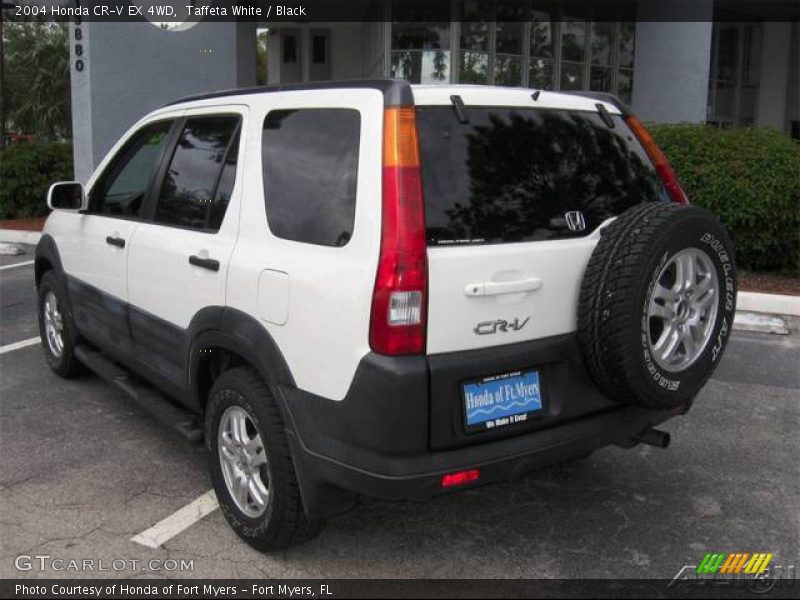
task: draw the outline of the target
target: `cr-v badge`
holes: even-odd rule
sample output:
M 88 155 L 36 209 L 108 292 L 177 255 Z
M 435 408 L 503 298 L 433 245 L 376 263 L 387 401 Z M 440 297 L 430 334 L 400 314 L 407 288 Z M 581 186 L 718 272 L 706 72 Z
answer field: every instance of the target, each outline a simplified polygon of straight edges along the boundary
M 570 231 L 577 232 L 585 230 L 586 226 L 585 219 L 583 213 L 579 211 L 569 211 L 564 214 L 565 219 L 568 227 Z
M 490 321 L 481 322 L 476 325 L 473 330 L 476 335 L 488 335 L 500 332 L 519 331 L 525 326 L 530 319 L 529 316 L 522 321 L 518 318 L 516 318 L 512 321 L 508 321 L 501 319 Z

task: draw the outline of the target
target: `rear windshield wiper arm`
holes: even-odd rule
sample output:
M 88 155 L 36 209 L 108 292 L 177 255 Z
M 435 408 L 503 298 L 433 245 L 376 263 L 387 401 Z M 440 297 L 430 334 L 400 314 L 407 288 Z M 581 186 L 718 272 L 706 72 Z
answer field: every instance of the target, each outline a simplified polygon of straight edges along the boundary
M 469 123 L 469 119 L 467 116 L 465 107 L 464 103 L 462 99 L 459 95 L 451 95 L 450 98 L 452 104 L 457 118 L 461 124 L 465 124 Z

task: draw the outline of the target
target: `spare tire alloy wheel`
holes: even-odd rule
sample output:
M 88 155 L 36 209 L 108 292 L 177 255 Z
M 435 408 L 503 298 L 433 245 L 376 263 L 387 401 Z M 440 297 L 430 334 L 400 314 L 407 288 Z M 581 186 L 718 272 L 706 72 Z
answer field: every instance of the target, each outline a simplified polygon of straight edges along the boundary
M 719 287 L 719 278 L 711 259 L 706 252 L 697 248 L 687 248 L 672 256 L 656 276 L 650 295 L 648 313 L 648 340 L 651 356 L 662 369 L 671 372 L 680 372 L 691 366 L 702 354 L 710 339 L 717 316 Z
M 735 313 L 736 281 L 733 248 L 726 230 L 712 214 L 699 208 L 662 202 L 649 202 L 629 209 L 601 231 L 601 237 L 588 263 L 580 293 L 578 320 L 578 339 L 590 374 L 605 394 L 619 402 L 666 410 L 687 407 L 714 371 L 727 343 Z

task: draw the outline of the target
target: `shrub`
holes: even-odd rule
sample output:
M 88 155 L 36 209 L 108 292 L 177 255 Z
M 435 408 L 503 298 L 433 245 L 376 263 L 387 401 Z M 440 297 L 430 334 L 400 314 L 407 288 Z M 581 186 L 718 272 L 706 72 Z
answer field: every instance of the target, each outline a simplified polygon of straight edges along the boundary
M 70 144 L 61 142 L 51 143 L 27 143 L 11 146 L 0 152 L 0 219 L 15 219 L 39 217 L 47 214 L 46 197 L 49 186 L 54 182 L 73 179 L 72 149 Z
M 758 270 L 780 270 L 794 274 L 800 273 L 800 144 L 777 131 L 755 128 L 724 130 L 705 125 L 680 124 L 651 126 L 651 132 L 668 157 L 692 203 L 710 210 L 722 221 L 733 235 L 737 253 L 737 264 L 742 268 Z

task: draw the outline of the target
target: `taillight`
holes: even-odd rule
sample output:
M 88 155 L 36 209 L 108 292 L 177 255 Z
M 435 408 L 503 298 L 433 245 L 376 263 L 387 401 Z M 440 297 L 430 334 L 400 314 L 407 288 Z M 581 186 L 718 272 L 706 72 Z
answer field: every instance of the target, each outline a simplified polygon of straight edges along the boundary
M 387 108 L 384 114 L 382 228 L 380 255 L 373 298 L 370 331 L 370 344 L 374 352 L 389 355 L 416 354 L 425 352 L 425 338 L 427 294 L 427 263 L 424 209 L 415 113 L 413 107 Z
M 688 204 L 689 202 L 685 193 L 681 187 L 673 170 L 667 158 L 658 146 L 652 136 L 643 125 L 638 118 L 631 116 L 627 116 L 625 121 L 640 143 L 651 160 L 665 187 L 669 195 L 674 202 L 681 204 Z
M 441 480 L 441 487 L 445 488 L 464 485 L 480 480 L 480 470 L 476 469 L 471 469 L 452 473 L 444 475 Z

